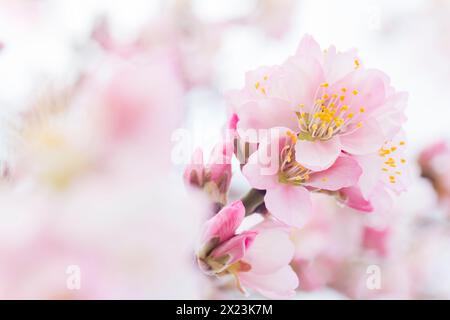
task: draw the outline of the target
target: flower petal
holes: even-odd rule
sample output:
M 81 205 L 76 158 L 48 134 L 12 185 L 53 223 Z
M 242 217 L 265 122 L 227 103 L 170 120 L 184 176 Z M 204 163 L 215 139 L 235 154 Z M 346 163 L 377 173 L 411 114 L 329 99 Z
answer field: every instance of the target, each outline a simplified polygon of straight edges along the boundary
M 373 211 L 373 207 L 370 201 L 366 200 L 363 196 L 360 189 L 357 187 L 351 187 L 347 188 L 344 188 L 340 190 L 340 194 L 344 198 L 343 202 L 349 207 L 354 209 L 357 210 L 365 212 L 371 212 Z
M 355 70 L 356 65 L 355 61 L 359 61 L 357 55 L 357 51 L 354 49 L 344 52 L 338 52 L 334 46 L 331 46 L 327 51 L 327 52 L 324 56 L 323 66 L 326 77 L 326 81 L 330 83 L 336 82 L 344 77 L 349 73 Z
M 293 257 L 294 253 L 294 246 L 289 237 L 290 237 L 289 231 L 284 228 L 274 227 L 276 228 L 265 228 L 260 230 L 256 228 L 258 231 L 258 235 L 252 245 L 248 249 L 243 261 L 250 264 L 254 273 L 259 274 L 266 274 L 274 272 L 283 267 L 289 264 Z
M 253 244 L 254 240 L 258 233 L 257 231 L 247 231 L 233 237 L 216 248 L 210 253 L 213 258 L 219 258 L 228 255 L 230 260 L 227 260 L 227 264 L 231 264 L 241 259 L 246 255 L 246 250 Z
M 384 143 L 385 139 L 383 132 L 378 124 L 374 121 L 367 121 L 362 124 L 362 127 L 356 129 L 352 133 L 340 136 L 340 141 L 342 146 L 342 150 L 352 154 L 358 155 L 362 155 L 372 153 L 378 151 Z
M 277 176 L 279 168 L 279 154 L 282 147 L 284 146 L 286 133 L 290 129 L 284 128 L 273 128 L 268 132 L 268 136 L 261 137 L 258 150 L 250 156 L 247 163 L 243 168 L 243 173 L 252 187 L 262 190 L 276 187 L 278 184 L 278 178 Z
M 275 218 L 289 226 L 298 227 L 302 227 L 307 221 L 312 211 L 312 206 L 309 193 L 304 187 L 297 186 L 282 185 L 274 189 L 267 190 L 265 197 L 265 203 L 266 207 Z
M 256 274 L 250 271 L 248 272 L 243 272 L 239 273 L 239 278 L 242 284 L 245 286 L 255 290 L 264 296 L 271 299 L 285 299 L 291 297 L 295 294 L 295 289 L 299 286 L 299 281 L 297 276 L 290 266 L 286 266 L 277 271 L 266 275 L 262 275 Z
M 323 58 L 323 53 L 320 47 L 320 46 L 314 39 L 311 35 L 305 35 L 302 39 L 297 50 L 296 55 L 302 55 L 313 58 L 320 62 L 322 62 Z
M 241 201 L 238 200 L 220 210 L 216 215 L 205 223 L 204 229 L 202 237 L 202 243 L 205 243 L 209 241 L 214 238 L 218 238 L 220 244 L 228 240 L 235 235 L 235 232 L 241 223 L 245 216 L 245 208 Z
M 301 140 L 297 141 L 295 148 L 296 156 L 296 160 L 302 165 L 306 168 L 310 169 L 315 171 L 324 170 L 330 167 L 335 161 L 339 155 L 341 151 L 341 146 L 338 138 L 333 138 L 327 141 L 311 141 Z
M 270 175 L 271 171 L 267 168 L 269 167 L 264 166 L 260 163 L 258 155 L 258 150 L 249 157 L 248 163 L 244 166 L 242 170 L 243 174 L 246 178 L 252 187 L 257 189 L 262 190 L 268 189 L 276 187 L 277 183 L 278 183 L 277 179 L 276 170 Z
M 362 174 L 362 170 L 357 161 L 353 158 L 349 156 L 344 155 L 339 157 L 333 165 L 328 169 L 324 171 L 318 172 L 311 174 L 310 179 L 304 185 L 325 190 L 335 191 L 340 189 L 344 187 L 349 187 L 354 185 L 358 183 L 359 178 Z

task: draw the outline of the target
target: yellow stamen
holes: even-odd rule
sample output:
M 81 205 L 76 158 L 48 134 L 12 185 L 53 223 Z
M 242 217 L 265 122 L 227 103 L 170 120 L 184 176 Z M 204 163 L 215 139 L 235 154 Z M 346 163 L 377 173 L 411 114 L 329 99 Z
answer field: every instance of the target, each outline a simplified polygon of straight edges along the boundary
M 288 136 L 291 140 L 294 145 L 297 141 L 297 137 L 293 132 L 289 131 L 287 133 Z

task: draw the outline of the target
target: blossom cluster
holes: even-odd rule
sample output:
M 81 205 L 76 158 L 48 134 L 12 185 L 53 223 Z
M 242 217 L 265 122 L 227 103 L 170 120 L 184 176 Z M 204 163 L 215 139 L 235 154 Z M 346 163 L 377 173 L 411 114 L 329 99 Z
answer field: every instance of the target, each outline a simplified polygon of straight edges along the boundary
M 340 52 L 333 46 L 323 51 L 311 36 L 304 36 L 295 54 L 280 65 L 259 68 L 246 74 L 244 88 L 226 93 L 229 109 L 229 122 L 222 142 L 218 144 L 208 165 L 204 165 L 199 150 L 194 154 L 191 165 L 187 167 L 184 175 L 187 183 L 207 192 L 215 206 L 221 208 L 206 224 L 197 256 L 201 269 L 216 276 L 233 275 L 239 289 L 249 287 L 268 297 L 285 297 L 293 294 L 299 280 L 293 276 L 294 254 L 289 243 L 297 232 L 301 233 L 318 217 L 312 198 L 321 194 L 359 212 L 379 216 L 388 211 L 393 198 L 407 189 L 409 174 L 405 156 L 406 142 L 402 127 L 406 119 L 404 112 L 408 94 L 394 90 L 387 75 L 378 70 L 366 68 L 354 50 Z M 239 162 L 242 173 L 252 190 L 240 200 L 227 204 L 227 191 L 232 173 L 231 159 L 233 152 Z M 254 213 L 261 214 L 263 221 L 255 226 L 247 227 L 244 217 Z M 303 276 L 300 271 L 300 288 Z M 357 230 L 365 229 L 363 223 Z M 236 232 L 240 225 L 243 230 Z

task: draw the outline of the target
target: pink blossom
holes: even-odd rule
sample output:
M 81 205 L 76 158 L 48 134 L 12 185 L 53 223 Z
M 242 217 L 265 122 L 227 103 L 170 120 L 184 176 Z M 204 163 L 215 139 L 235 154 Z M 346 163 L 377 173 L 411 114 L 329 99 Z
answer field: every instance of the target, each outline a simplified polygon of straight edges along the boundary
M 358 164 L 352 157 L 342 153 L 332 166 L 325 170 L 317 171 L 306 168 L 298 162 L 298 150 L 295 146 L 297 141 L 296 136 L 288 129 L 273 129 L 271 136 L 266 140 L 261 140 L 257 151 L 250 156 L 249 161 L 243 168 L 243 172 L 253 188 L 266 190 L 265 205 L 275 218 L 288 225 L 300 227 L 305 223 L 311 212 L 310 191 L 319 191 L 334 192 L 346 187 L 350 187 L 357 183 L 361 173 L 361 169 Z
M 214 274 L 220 276 L 228 274 L 233 275 L 240 290 L 245 292 L 244 286 L 250 288 L 269 298 L 284 298 L 292 296 L 298 284 L 298 279 L 289 264 L 292 259 L 294 250 L 287 231 L 284 227 L 261 224 L 249 230 L 236 234 L 236 230 L 241 224 L 245 215 L 245 209 L 241 201 L 237 201 L 223 208 L 223 209 L 206 223 L 202 234 L 200 247 L 197 254 L 200 267 L 208 274 Z
M 341 189 L 340 192 L 343 202 L 347 205 L 357 210 L 368 212 L 377 211 L 389 211 L 393 204 L 392 195 L 398 194 L 405 191 L 410 183 L 411 179 L 407 158 L 405 153 L 406 149 L 406 141 L 403 133 L 399 132 L 392 140 L 386 141 L 378 151 L 369 155 L 354 156 L 362 170 L 362 174 L 357 184 L 348 188 Z
M 333 45 L 323 52 L 315 41 L 309 36 L 305 36 L 301 42 L 296 54 L 288 59 L 281 66 L 263 67 L 247 73 L 245 86 L 242 90 L 230 92 L 228 96 L 231 109 L 239 118 L 237 129 L 243 131 L 250 129 L 268 129 L 274 127 L 286 127 L 293 131 L 298 137 L 295 147 L 298 155 L 296 160 L 306 168 L 313 170 L 323 170 L 329 168 L 340 155 L 342 151 L 355 155 L 364 155 L 378 151 L 386 140 L 390 140 L 400 129 L 405 119 L 403 112 L 406 102 L 406 94 L 397 92 L 390 86 L 388 77 L 380 71 L 364 68 L 354 50 L 339 53 Z
M 195 150 L 192 156 L 191 164 L 188 165 L 184 173 L 184 180 L 189 185 L 203 189 L 210 197 L 215 202 L 224 205 L 227 201 L 227 195 L 232 175 L 231 160 L 233 153 L 233 146 L 231 143 L 221 142 L 214 147 L 211 153 L 208 164 L 204 164 L 203 153 L 201 149 Z

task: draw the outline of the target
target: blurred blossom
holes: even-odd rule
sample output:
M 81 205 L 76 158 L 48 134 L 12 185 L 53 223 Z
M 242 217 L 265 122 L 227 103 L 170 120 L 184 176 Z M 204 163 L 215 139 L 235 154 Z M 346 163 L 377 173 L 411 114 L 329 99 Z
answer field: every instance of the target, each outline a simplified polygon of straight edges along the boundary
M 255 27 L 259 27 L 268 36 L 276 38 L 280 38 L 285 35 L 292 25 L 293 13 L 295 12 L 295 8 L 299 3 L 299 1 L 289 0 L 258 0 L 252 12 L 247 16 L 241 19 L 242 23 Z
M 195 267 L 192 254 L 200 222 L 206 215 L 204 201 L 195 194 L 187 195 L 183 187 L 170 178 L 170 134 L 180 121 L 181 86 L 166 55 L 148 54 L 139 61 L 137 54 L 126 60 L 106 56 L 105 63 L 94 71 L 89 71 L 77 86 L 61 92 L 52 93 L 53 99 L 37 99 L 31 106 L 17 130 L 17 160 L 14 164 L 13 179 L 2 190 L 1 210 L 4 221 L 8 221 L 2 234 L 1 255 L 10 262 L 1 266 L 0 295 L 5 298 L 205 298 L 208 293 Z M 72 265 L 80 266 L 81 290 L 70 290 L 66 286 L 66 269 Z M 20 233 L 11 232 L 7 225 L 13 225 Z
M 420 154 L 418 160 L 422 171 L 422 175 L 430 181 L 436 191 L 440 201 L 448 208 L 450 197 L 450 150 L 447 142 L 442 140 L 434 143 L 425 148 Z
M 219 142 L 212 151 L 208 165 L 204 165 L 203 155 L 202 150 L 199 149 L 194 152 L 192 158 L 192 163 L 185 169 L 184 176 L 184 180 L 188 185 L 205 190 L 213 202 L 217 204 L 224 205 L 227 203 L 227 196 L 231 180 L 232 173 L 231 168 L 231 158 L 233 154 L 233 146 L 229 143 Z
M 130 173 L 127 167 L 127 170 L 102 176 L 94 173 L 62 194 L 50 194 L 43 192 L 2 192 L 2 227 L 0 253 L 9 262 L 0 266 L 0 295 L 3 299 L 32 298 L 51 299 L 74 298 L 78 299 L 141 298 L 205 298 L 208 292 L 194 265 L 192 250 L 204 208 L 201 201 L 196 202 L 164 179 L 148 175 L 142 176 L 140 172 Z M 66 270 L 69 265 L 78 265 L 81 271 L 81 290 L 69 290 L 66 286 L 67 275 Z M 171 188 L 170 196 L 164 191 Z M 177 201 L 170 201 L 176 195 Z M 191 211 L 189 215 L 185 214 L 185 210 Z

